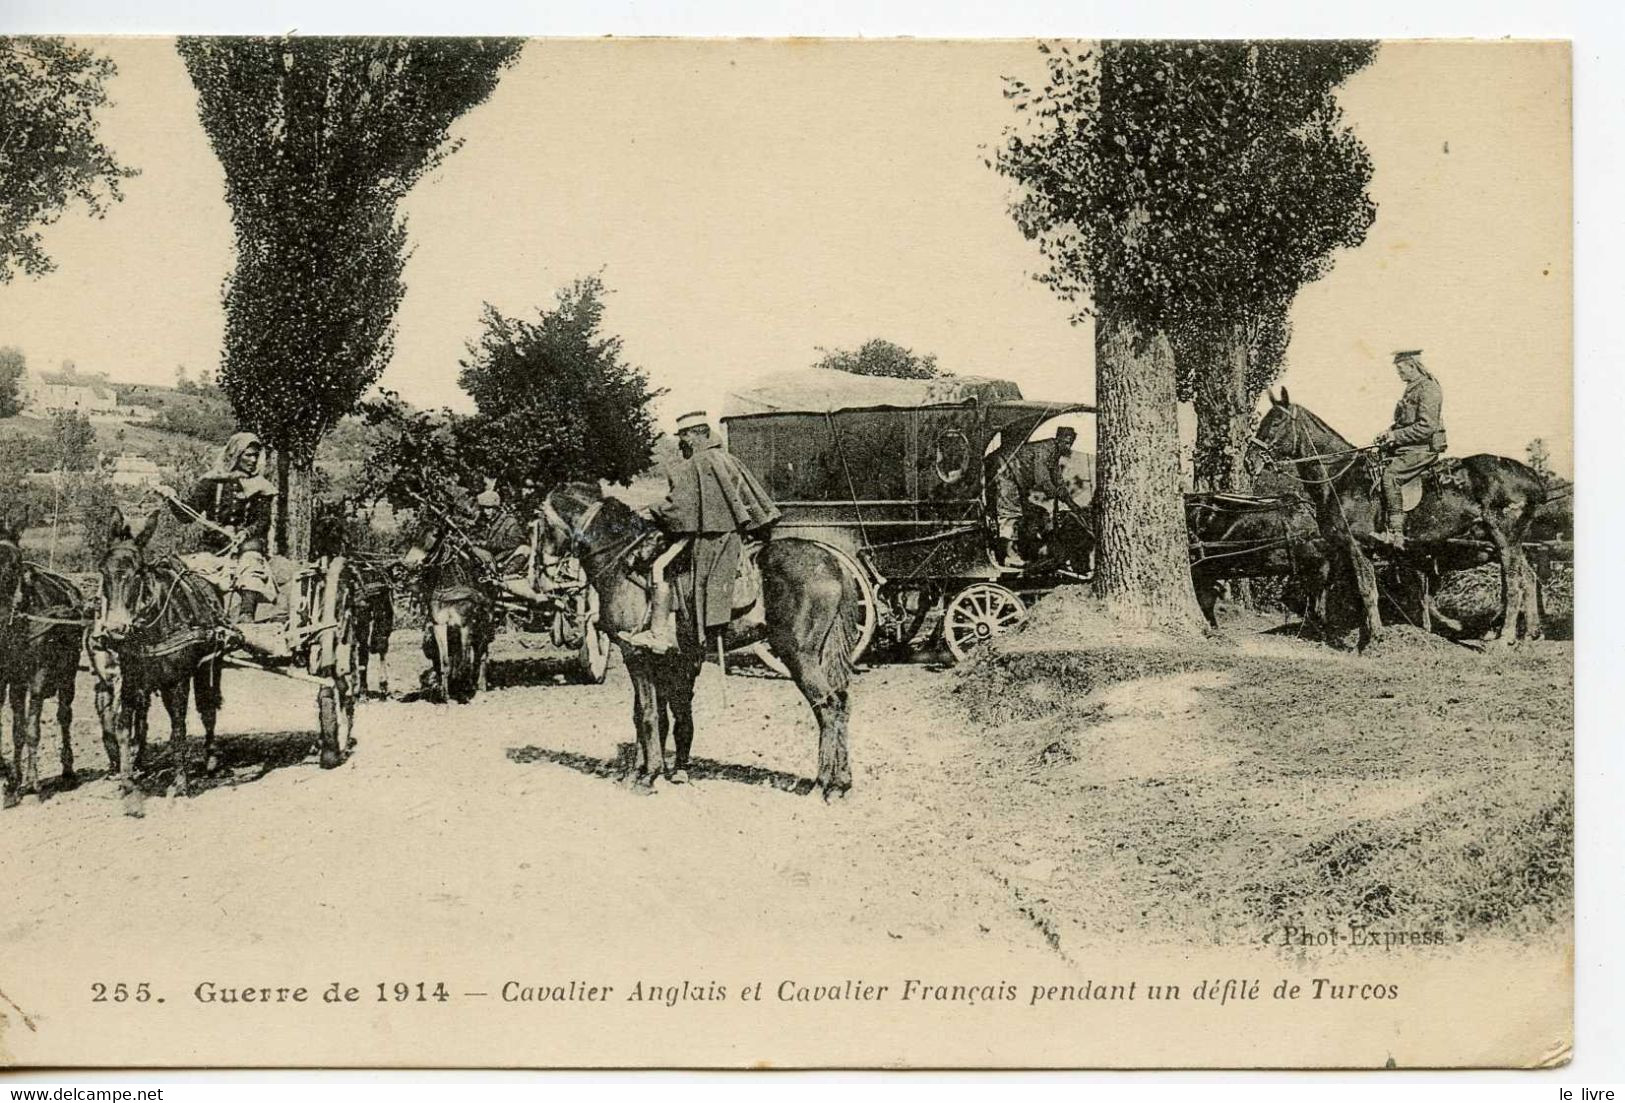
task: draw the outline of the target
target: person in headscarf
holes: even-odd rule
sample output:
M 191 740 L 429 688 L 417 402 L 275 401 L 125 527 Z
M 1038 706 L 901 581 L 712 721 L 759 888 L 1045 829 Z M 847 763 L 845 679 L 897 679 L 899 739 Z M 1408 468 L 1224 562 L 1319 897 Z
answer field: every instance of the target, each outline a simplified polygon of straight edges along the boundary
M 263 474 L 266 447 L 256 434 L 244 431 L 233 434 L 223 446 L 214 464 L 182 495 L 165 485 L 155 491 L 167 500 L 176 519 L 189 525 L 203 521 L 208 549 L 181 557 L 186 566 L 213 583 L 223 596 L 237 595 L 237 620 L 250 648 L 272 655 L 285 655 L 288 647 L 280 624 L 254 624 L 256 611 L 264 603 L 277 603 L 281 592 L 278 587 L 276 573 L 267 554 L 269 536 L 278 490 Z
M 623 637 L 623 642 L 658 652 L 670 652 L 680 647 L 672 591 L 691 615 L 697 645 L 703 645 L 709 631 L 727 625 L 732 618 L 734 586 L 744 552 L 743 535 L 761 533 L 779 519 L 781 512 L 757 477 L 712 436 L 708 413 L 696 411 L 679 416 L 675 427 L 684 460 L 670 470 L 668 496 L 649 510 L 651 517 L 675 540 L 654 563 L 650 628 Z M 684 547 L 690 548 L 692 567 L 672 583 L 667 570 Z
M 1385 460 L 1382 470 L 1380 527 L 1372 537 L 1402 550 L 1405 546 L 1403 488 L 1435 463 L 1448 444 L 1442 418 L 1442 387 L 1421 362 L 1421 350 L 1405 350 L 1394 353 L 1395 370 L 1406 387 L 1396 407 L 1391 428 L 1377 435 L 1374 442 L 1384 452 Z

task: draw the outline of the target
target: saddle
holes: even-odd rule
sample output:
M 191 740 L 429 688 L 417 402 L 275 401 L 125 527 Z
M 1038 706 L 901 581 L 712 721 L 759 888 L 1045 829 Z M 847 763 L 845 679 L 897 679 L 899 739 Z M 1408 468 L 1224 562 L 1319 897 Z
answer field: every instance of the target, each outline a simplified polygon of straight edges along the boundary
M 1400 483 L 1401 503 L 1403 511 L 1408 514 L 1418 506 L 1429 485 L 1437 486 L 1441 489 L 1456 488 L 1464 491 L 1468 490 L 1468 476 L 1458 457 L 1436 456 L 1431 462 L 1411 473 Z M 1386 461 L 1374 474 L 1379 483 L 1373 492 L 1380 494 L 1380 480 L 1387 465 Z

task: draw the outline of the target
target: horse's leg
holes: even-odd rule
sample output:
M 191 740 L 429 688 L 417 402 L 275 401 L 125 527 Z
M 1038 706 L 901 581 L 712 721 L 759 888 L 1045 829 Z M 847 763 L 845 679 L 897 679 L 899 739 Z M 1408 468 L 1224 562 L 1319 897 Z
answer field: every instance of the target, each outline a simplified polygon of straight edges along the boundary
M 63 788 L 72 788 L 78 785 L 71 734 L 76 685 L 77 661 L 59 676 L 56 688 L 56 716 L 60 740 L 60 783 Z
M 4 799 L 8 793 L 14 793 L 16 789 L 16 777 L 13 771 L 13 764 L 16 757 L 16 736 L 14 723 L 13 728 L 13 757 L 9 761 L 5 754 L 3 725 L 0 725 L 0 808 L 4 807 Z M 0 680 L 0 707 L 3 707 L 10 686 Z
M 193 675 L 194 696 L 203 728 L 205 776 L 211 776 L 218 772 L 220 765 L 214 746 L 216 723 L 222 699 L 220 684 L 221 666 L 219 659 L 204 662 Z
M 439 619 L 433 624 L 434 649 L 436 654 L 435 668 L 439 693 L 443 702 L 449 703 L 451 699 L 452 663 L 449 640 L 449 624 Z
M 141 791 L 136 782 L 136 767 L 139 756 L 136 726 L 139 712 L 144 711 L 146 693 L 132 693 L 121 679 L 117 694 L 111 705 L 115 735 L 116 749 L 109 757 L 115 761 L 116 776 L 126 815 L 138 817 L 143 815 Z
M 175 768 L 174 780 L 170 789 L 170 796 L 189 796 L 190 788 L 187 736 L 186 731 L 187 710 L 191 678 L 181 678 L 166 684 L 159 690 L 170 720 L 170 739 L 171 753 Z
M 1486 518 L 1485 525 L 1498 552 L 1501 568 L 1501 623 L 1492 639 L 1497 644 L 1508 646 L 1518 639 L 1520 614 L 1528 604 L 1524 594 L 1527 585 L 1528 565 L 1520 545 L 1509 537 L 1500 525 Z
M 634 718 L 636 729 L 635 776 L 640 783 L 653 787 L 660 771 L 662 757 L 659 743 L 658 711 L 662 707 L 658 685 L 658 676 L 650 656 L 639 656 L 635 664 L 629 664 L 634 690 Z
M 1195 582 L 1195 591 L 1199 606 L 1205 619 L 1210 627 L 1217 629 L 1216 610 L 1216 604 L 1219 592 L 1219 585 L 1218 580 L 1204 577 Z
M 1528 562 L 1526 555 L 1525 574 L 1525 631 L 1528 639 L 1540 639 L 1545 635 L 1542 622 L 1543 614 L 1543 599 L 1541 578 L 1538 568 L 1533 564 Z
M 37 775 L 31 771 L 30 734 L 29 718 L 31 693 L 28 680 L 20 680 L 11 684 L 10 689 L 13 729 L 13 755 L 15 766 L 15 791 L 20 800 L 38 800 Z M 37 746 L 37 729 L 32 736 L 33 745 Z M 32 709 L 37 717 L 37 704 Z M 32 769 L 37 770 L 37 762 Z
M 667 689 L 675 756 L 671 776 L 673 783 L 686 783 L 689 779 L 690 754 L 694 735 L 693 707 L 694 689 L 700 669 L 699 665 L 685 661 L 673 671 Z M 662 750 L 665 743 L 664 727 L 662 733 Z

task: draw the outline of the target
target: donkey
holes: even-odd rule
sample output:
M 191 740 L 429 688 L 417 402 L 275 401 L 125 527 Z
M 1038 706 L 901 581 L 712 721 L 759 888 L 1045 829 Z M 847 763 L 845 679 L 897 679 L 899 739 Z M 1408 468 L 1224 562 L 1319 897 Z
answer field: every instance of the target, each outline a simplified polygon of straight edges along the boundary
M 1544 482 L 1535 470 L 1507 457 L 1477 454 L 1444 462 L 1424 475 L 1421 498 L 1407 520 L 1407 551 L 1393 555 L 1397 562 L 1425 573 L 1435 555 L 1448 553 L 1450 541 L 1481 533 L 1488 535 L 1499 558 L 1502 576 L 1502 614 L 1496 642 L 1509 645 L 1524 635 L 1540 635 L 1535 579 L 1522 546 L 1533 516 L 1548 496 Z M 1318 523 L 1337 564 L 1350 575 L 1361 606 L 1359 645 L 1363 647 L 1382 630 L 1376 573 L 1361 544 L 1370 539 L 1381 502 L 1374 448 L 1356 448 L 1305 407 L 1292 403 L 1284 387 L 1279 399 L 1270 393 L 1271 405 L 1249 445 L 1246 461 L 1250 471 L 1269 467 L 1299 483 L 1315 505 Z M 1454 472 L 1441 478 L 1440 467 Z
M 13 766 L 4 770 L 14 791 L 20 799 L 38 801 L 40 784 L 38 762 L 41 711 L 44 701 L 54 695 L 61 743 L 61 787 L 72 788 L 77 782 L 70 732 L 85 608 L 84 596 L 69 579 L 23 560 L 15 529 L 0 525 L 0 700 L 9 694 L 12 710 Z
M 88 646 L 115 654 L 119 675 L 118 697 L 114 708 L 116 748 L 113 765 L 127 799 L 135 794 L 137 712 L 145 712 L 151 692 L 159 692 L 169 716 L 175 775 L 171 793 L 182 797 L 191 791 L 186 725 L 189 696 L 194 695 L 204 730 L 203 754 L 206 773 L 219 769 L 214 747 L 216 721 L 221 703 L 221 656 L 230 630 L 220 597 L 214 586 L 176 560 L 148 563 L 143 550 L 157 528 L 158 511 L 147 512 L 132 522 L 122 509 L 116 509 L 109 534 L 109 546 L 100 564 L 103 615 Z
M 853 785 L 848 753 L 849 687 L 855 671 L 850 656 L 856 633 L 856 588 L 827 549 L 811 540 L 788 538 L 769 541 L 760 552 L 766 639 L 812 710 L 819 727 L 818 773 L 812 790 L 828 800 L 844 796 Z M 657 527 L 617 499 L 603 497 L 595 485 L 571 482 L 553 490 L 544 500 L 544 540 L 551 555 L 575 554 L 600 600 L 600 626 L 615 637 L 638 631 L 648 622 L 651 595 L 635 561 L 659 535 Z M 622 654 L 634 687 L 633 716 L 637 736 L 636 781 L 651 789 L 663 774 L 673 783 L 687 782 L 694 728 L 692 710 L 694 686 L 707 653 L 692 631 L 683 631 L 681 651 L 661 655 L 621 643 Z M 675 757 L 666 776 L 666 736 L 674 736 Z
M 419 599 L 425 615 L 424 654 L 432 662 L 427 677 L 433 680 L 441 701 L 467 703 L 486 685 L 487 658 L 496 629 L 495 602 L 482 580 L 480 560 L 461 538 L 447 530 L 423 560 L 419 580 Z

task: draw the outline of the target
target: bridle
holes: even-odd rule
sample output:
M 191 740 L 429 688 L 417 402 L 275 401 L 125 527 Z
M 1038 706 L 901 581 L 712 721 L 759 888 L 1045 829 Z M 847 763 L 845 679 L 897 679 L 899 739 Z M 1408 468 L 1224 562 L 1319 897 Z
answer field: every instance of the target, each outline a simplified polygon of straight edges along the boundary
M 155 568 L 146 562 L 132 543 L 124 542 L 111 546 L 104 561 L 102 582 L 99 595 L 98 623 L 105 623 L 108 605 L 106 564 L 117 552 L 125 552 L 134 562 L 134 573 L 137 587 L 129 631 L 135 635 L 156 626 L 167 612 L 172 598 L 189 569 L 178 562 L 172 564 L 174 578 L 161 596 L 151 602 L 147 601 L 150 591 L 149 583 L 154 576 Z
M 1272 470 L 1304 485 L 1324 485 L 1336 483 L 1358 462 L 1363 454 L 1377 450 L 1377 446 L 1364 446 L 1296 456 L 1278 456 L 1272 443 L 1263 439 L 1255 432 L 1248 441 L 1262 453 L 1264 462 L 1263 469 Z M 1325 461 L 1345 457 L 1349 457 L 1346 463 L 1334 473 L 1321 478 L 1311 478 L 1295 470 L 1300 464 L 1321 463 L 1323 473 L 1326 469 Z M 1286 415 L 1292 427 L 1291 445 L 1309 447 L 1308 435 L 1299 418 L 1297 406 L 1290 406 Z

